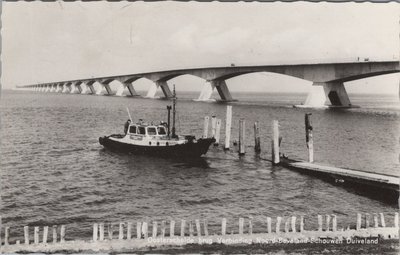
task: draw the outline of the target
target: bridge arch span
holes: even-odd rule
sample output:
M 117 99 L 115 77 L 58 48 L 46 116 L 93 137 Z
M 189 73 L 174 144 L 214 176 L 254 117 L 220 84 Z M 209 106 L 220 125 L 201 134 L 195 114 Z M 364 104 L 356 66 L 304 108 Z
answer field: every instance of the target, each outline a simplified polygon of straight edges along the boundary
M 359 59 L 353 61 L 339 62 L 292 64 L 277 64 L 246 66 L 238 66 L 234 65 L 226 66 L 172 70 L 141 73 L 135 73 L 123 75 L 100 77 L 67 81 L 59 81 L 67 90 L 71 87 L 76 86 L 76 82 L 81 81 L 92 89 L 94 84 L 98 87 L 97 81 L 102 85 L 96 94 L 102 94 L 105 89 L 107 94 L 112 94 L 109 84 L 114 80 L 120 80 L 125 87 L 141 78 L 145 78 L 152 81 L 147 97 L 154 97 L 158 88 L 161 88 L 166 97 L 171 97 L 172 94 L 168 85 L 167 81 L 176 77 L 187 74 L 196 76 L 205 79 L 206 83 L 200 95 L 199 99 L 208 99 L 214 89 L 217 89 L 222 100 L 230 101 L 232 98 L 225 81 L 232 78 L 245 74 L 261 72 L 267 72 L 280 74 L 295 77 L 313 82 L 313 86 L 305 104 L 309 104 L 313 106 L 326 104 L 328 98 L 333 105 L 344 106 L 351 106 L 348 96 L 343 84 L 345 82 L 386 74 L 400 72 L 399 61 L 394 59 L 389 61 L 370 61 L 367 59 L 361 62 Z M 51 83 L 45 83 L 34 85 L 42 91 L 49 87 Z M 33 85 L 31 85 L 21 87 L 28 87 Z

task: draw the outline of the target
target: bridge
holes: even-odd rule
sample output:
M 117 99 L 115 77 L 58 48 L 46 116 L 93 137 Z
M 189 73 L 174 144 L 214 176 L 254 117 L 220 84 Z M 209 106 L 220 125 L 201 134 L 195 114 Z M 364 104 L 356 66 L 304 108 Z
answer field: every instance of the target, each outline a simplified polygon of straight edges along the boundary
M 210 100 L 213 91 L 216 89 L 222 101 L 230 101 L 234 100 L 228 88 L 227 80 L 241 75 L 260 72 L 271 72 L 295 77 L 313 82 L 312 87 L 305 101 L 304 105 L 314 107 L 326 105 L 345 107 L 351 107 L 351 103 L 343 83 L 369 77 L 400 72 L 399 61 L 371 61 L 365 59 L 350 62 L 332 63 L 302 64 L 246 66 L 234 66 L 197 68 L 161 71 L 92 78 L 62 81 L 22 86 L 18 86 L 18 88 L 32 89 L 36 91 L 70 93 L 123 96 L 126 93 L 131 96 L 139 96 L 134 88 L 135 81 L 144 78 L 153 82 L 147 93 L 146 98 L 154 98 L 157 91 L 160 87 L 166 99 L 171 98 L 172 94 L 169 86 L 168 81 L 176 77 L 183 75 L 192 75 L 204 79 L 205 83 L 197 100 L 202 101 Z M 110 83 L 114 81 L 119 81 L 120 85 L 115 93 L 110 87 Z M 100 89 L 95 90 L 94 83 L 100 84 Z

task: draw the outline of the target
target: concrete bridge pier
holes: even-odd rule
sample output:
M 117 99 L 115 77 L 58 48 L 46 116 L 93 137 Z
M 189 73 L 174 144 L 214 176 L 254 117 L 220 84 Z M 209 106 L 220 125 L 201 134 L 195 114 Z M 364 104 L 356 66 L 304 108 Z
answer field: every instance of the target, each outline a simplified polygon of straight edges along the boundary
M 220 96 L 222 101 L 233 101 L 233 99 L 227 86 L 225 80 L 217 80 L 213 81 L 214 85 L 216 88 Z
M 340 107 L 350 107 L 352 106 L 346 90 L 343 83 L 344 82 L 335 81 L 331 82 L 314 82 L 305 102 L 304 106 L 313 107 L 322 107 L 330 104 L 331 106 Z
M 79 82 L 75 84 L 76 88 L 77 89 L 79 94 L 82 94 L 82 85 L 81 87 L 82 83 L 83 82 Z
M 68 83 L 66 84 L 64 84 L 63 87 L 62 93 L 69 93 L 70 91 L 70 84 Z
M 124 93 L 126 88 L 131 96 L 139 96 L 139 95 L 135 90 L 132 84 L 132 82 L 122 82 L 122 83 L 119 87 L 116 93 L 117 96 L 122 96 L 126 95 Z
M 156 82 L 157 86 L 157 87 L 161 87 L 163 93 L 166 99 L 167 98 L 172 98 L 173 96 L 173 95 L 168 85 L 167 81 L 158 81 Z
M 88 82 L 84 82 L 81 84 L 81 88 L 82 88 L 81 94 L 96 94 L 96 92 L 93 85 L 94 81 L 90 81 Z
M 45 93 L 50 92 L 50 88 L 51 90 L 50 85 L 46 85 L 45 88 L 45 92 L 47 92 Z
M 158 88 L 161 87 L 163 93 L 166 99 L 167 98 L 172 98 L 173 96 L 173 95 L 168 85 L 167 81 L 155 81 L 150 87 L 147 93 L 146 98 L 156 98 L 155 94 L 156 94 Z
M 95 95 L 113 95 L 112 91 L 109 85 L 109 83 L 105 83 L 99 82 L 101 86 L 101 89 L 95 93 L 97 94 Z
M 63 89 L 63 86 L 61 84 L 57 84 L 57 87 L 55 92 L 57 93 L 61 93 Z
M 77 83 L 73 83 L 71 86 L 71 92 L 69 93 L 76 94 L 80 94 L 82 92 L 81 85 L 80 87 L 81 82 L 76 82 Z
M 200 94 L 197 100 L 195 101 L 206 101 L 210 100 L 212 94 L 214 89 L 215 89 L 215 83 L 212 81 L 206 81 Z
M 50 86 L 50 92 L 53 93 L 56 91 L 56 86 L 57 85 L 53 84 L 51 85 Z
M 156 82 L 154 82 L 150 87 L 145 97 L 148 98 L 155 98 L 155 95 L 157 91 L 158 86 Z
M 90 90 L 90 91 L 92 94 L 96 94 L 96 91 L 93 84 L 95 82 L 91 83 L 88 83 L 87 85 Z

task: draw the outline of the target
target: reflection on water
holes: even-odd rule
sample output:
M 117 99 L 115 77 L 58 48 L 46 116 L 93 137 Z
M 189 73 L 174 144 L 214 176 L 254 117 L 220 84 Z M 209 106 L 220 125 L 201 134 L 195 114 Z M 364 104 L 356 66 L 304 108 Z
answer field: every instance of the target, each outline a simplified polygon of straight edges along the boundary
M 315 158 L 319 162 L 380 173 L 398 174 L 398 164 L 400 111 L 399 102 L 390 97 L 352 97 L 353 103 L 364 107 L 350 110 L 326 110 L 296 109 L 289 107 L 304 100 L 303 95 L 267 94 L 243 94 L 233 95 L 240 100 L 233 103 L 232 141 L 238 138 L 238 118 L 246 118 L 246 155 L 239 158 L 236 146 L 227 151 L 211 146 L 207 156 L 197 161 L 181 161 L 152 157 L 129 155 L 108 151 L 98 144 L 98 137 L 115 133 L 122 133 L 128 105 L 135 120 L 143 118 L 156 121 L 165 120 L 168 101 L 82 95 L 63 95 L 4 91 L 1 102 L 1 155 L 2 221 L 13 227 L 11 236 L 22 236 L 21 227 L 25 225 L 40 225 L 67 224 L 67 236 L 75 238 L 90 238 L 91 224 L 98 221 L 115 222 L 127 220 L 209 219 L 211 232 L 219 229 L 221 217 L 226 217 L 228 221 L 228 234 L 234 227 L 233 223 L 240 217 L 253 216 L 255 232 L 264 230 L 266 217 L 304 215 L 311 220 L 306 224 L 316 224 L 316 214 L 338 214 L 339 225 L 355 224 L 355 212 L 392 212 L 394 207 L 350 192 L 321 180 L 279 167 L 273 166 L 269 163 L 270 153 L 271 123 L 273 119 L 279 120 L 283 152 L 293 158 L 307 159 L 304 130 L 304 113 L 311 112 L 314 129 Z M 189 99 L 196 95 L 179 93 L 177 129 L 182 133 L 201 136 L 204 116 L 214 114 L 225 120 L 225 104 L 193 102 Z M 262 147 L 261 159 L 254 154 L 252 125 L 256 120 L 260 123 Z

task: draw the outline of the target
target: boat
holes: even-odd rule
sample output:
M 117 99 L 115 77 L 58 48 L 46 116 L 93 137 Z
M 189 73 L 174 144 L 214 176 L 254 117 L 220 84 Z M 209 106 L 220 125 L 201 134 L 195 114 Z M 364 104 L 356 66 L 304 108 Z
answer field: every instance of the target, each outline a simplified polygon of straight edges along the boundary
M 130 124 L 128 125 L 126 134 L 116 134 L 105 136 L 99 138 L 99 143 L 108 149 L 121 152 L 136 154 L 149 155 L 161 157 L 182 158 L 182 159 L 191 158 L 198 158 L 206 154 L 211 144 L 215 142 L 215 138 L 202 138 L 196 139 L 195 135 L 177 135 L 175 128 L 176 104 L 176 98 L 175 89 L 174 87 L 173 98 L 172 128 L 170 128 L 170 116 L 171 106 L 167 106 L 168 116 L 168 123 L 160 122 L 159 124 L 147 123 L 140 119 L 138 122 L 134 123 L 133 122 L 128 109 Z

